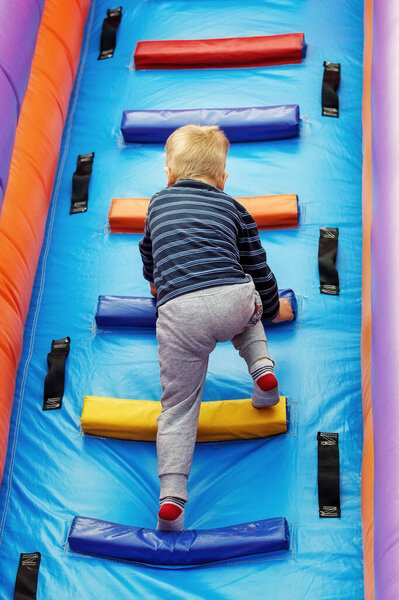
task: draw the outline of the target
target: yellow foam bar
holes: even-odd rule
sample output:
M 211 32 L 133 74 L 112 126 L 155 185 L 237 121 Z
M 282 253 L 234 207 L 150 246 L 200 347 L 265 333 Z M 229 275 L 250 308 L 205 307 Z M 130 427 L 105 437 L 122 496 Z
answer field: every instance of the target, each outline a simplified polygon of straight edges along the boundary
M 251 399 L 230 400 L 203 402 L 200 409 L 197 442 L 210 442 L 242 439 L 263 438 L 287 432 L 287 421 L 286 398 L 282 395 L 278 404 L 272 407 L 258 409 L 252 408 Z M 155 441 L 157 429 L 157 418 L 161 411 L 161 404 L 157 401 L 132 400 L 92 396 L 85 396 L 81 420 L 81 424 L 83 431 L 89 434 L 112 438 L 142 441 Z

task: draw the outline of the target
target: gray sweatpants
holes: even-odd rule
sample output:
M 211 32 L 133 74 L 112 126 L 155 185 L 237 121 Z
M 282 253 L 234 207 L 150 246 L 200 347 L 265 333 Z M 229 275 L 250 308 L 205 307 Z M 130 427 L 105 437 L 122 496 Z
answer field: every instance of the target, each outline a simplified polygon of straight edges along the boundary
M 186 294 L 169 301 L 159 308 L 156 328 L 162 389 L 162 411 L 158 419 L 157 449 L 158 459 L 158 471 L 161 481 L 160 499 L 166 496 L 175 496 L 187 500 L 187 480 L 191 467 L 196 437 L 201 398 L 207 370 L 209 355 L 215 347 L 217 342 L 231 341 L 245 360 L 249 368 L 256 360 L 268 357 L 266 338 L 262 323 L 258 321 L 254 326 L 247 326 L 255 309 L 255 285 L 251 282 L 213 287 Z

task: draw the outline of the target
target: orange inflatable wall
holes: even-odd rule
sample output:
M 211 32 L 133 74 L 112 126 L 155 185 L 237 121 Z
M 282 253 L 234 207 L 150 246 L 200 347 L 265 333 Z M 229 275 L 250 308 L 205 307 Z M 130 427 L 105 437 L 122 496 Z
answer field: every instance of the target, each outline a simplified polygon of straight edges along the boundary
M 46 0 L 29 81 L 18 124 L 8 183 L 0 220 L 0 451 L 0 482 L 4 470 L 16 374 L 21 356 L 24 327 L 29 307 L 32 289 L 42 245 L 50 200 L 58 161 L 62 135 L 79 61 L 84 28 L 91 0 Z

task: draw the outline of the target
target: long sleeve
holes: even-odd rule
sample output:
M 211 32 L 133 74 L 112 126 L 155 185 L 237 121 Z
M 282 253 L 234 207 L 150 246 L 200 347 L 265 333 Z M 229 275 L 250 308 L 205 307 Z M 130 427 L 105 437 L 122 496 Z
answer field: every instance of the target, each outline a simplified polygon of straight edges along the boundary
M 267 263 L 266 253 L 261 244 L 256 223 L 250 214 L 238 202 L 241 225 L 237 242 L 238 246 L 240 263 L 245 273 L 250 274 L 254 282 L 255 286 L 261 297 L 263 306 L 263 320 L 267 321 L 271 321 L 278 315 L 279 309 L 279 300 L 277 283 L 275 277 Z
M 141 256 L 143 263 L 143 272 L 144 278 L 150 282 L 154 282 L 153 270 L 153 266 L 152 245 L 148 223 L 148 218 L 145 223 L 144 236 L 139 243 L 139 248 Z

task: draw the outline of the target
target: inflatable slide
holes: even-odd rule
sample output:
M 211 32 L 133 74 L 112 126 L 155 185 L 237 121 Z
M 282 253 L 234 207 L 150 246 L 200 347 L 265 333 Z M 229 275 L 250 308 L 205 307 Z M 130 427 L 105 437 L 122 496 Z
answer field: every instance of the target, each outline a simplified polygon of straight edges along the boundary
M 399 479 L 398 336 L 397 162 L 399 133 L 397 105 L 399 10 L 394 0 L 283 0 L 128 0 L 121 6 L 101 0 L 0 0 L 0 597 L 4 599 L 157 599 L 396 600 L 399 596 Z M 296 320 L 265 328 L 282 395 L 277 406 L 256 410 L 251 404 L 252 383 L 244 363 L 230 343 L 219 344 L 211 355 L 202 403 L 183 532 L 156 531 L 159 486 L 155 444 L 161 392 L 155 333 L 156 309 L 143 274 L 139 250 L 149 198 L 164 186 L 165 140 L 176 128 L 189 123 L 219 125 L 231 142 L 226 190 L 252 212 L 282 297 L 290 300 Z

